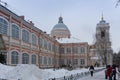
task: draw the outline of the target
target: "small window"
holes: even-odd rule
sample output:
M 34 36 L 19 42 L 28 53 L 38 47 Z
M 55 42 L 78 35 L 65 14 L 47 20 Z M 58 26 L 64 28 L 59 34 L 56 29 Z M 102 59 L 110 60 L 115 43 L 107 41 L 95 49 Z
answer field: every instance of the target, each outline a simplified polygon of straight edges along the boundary
M 84 59 L 80 59 L 80 64 L 83 65 L 85 64 L 85 60 Z
M 81 47 L 80 50 L 81 53 L 85 53 L 85 48 L 83 47 Z
M 32 64 L 36 64 L 36 55 L 32 55 Z
M 62 46 L 61 50 L 61 54 L 64 54 L 64 48 Z
M 67 53 L 71 53 L 71 48 L 69 46 L 66 51 Z
M 78 48 L 76 47 L 74 47 L 73 51 L 74 49 L 74 53 L 78 53 Z
M 78 59 L 74 59 L 74 65 L 78 65 Z
M 60 62 L 61 65 L 64 65 L 64 59 L 61 59 Z
M 69 59 L 67 59 L 67 65 L 70 65 L 71 64 L 71 60 Z

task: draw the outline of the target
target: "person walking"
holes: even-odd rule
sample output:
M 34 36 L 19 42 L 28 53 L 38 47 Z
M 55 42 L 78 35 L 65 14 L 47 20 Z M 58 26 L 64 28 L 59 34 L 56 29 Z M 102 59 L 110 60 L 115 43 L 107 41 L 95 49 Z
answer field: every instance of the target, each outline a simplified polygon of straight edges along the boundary
M 109 80 L 112 80 L 112 66 L 109 66 L 107 72 L 106 73 L 109 78 Z
M 108 79 L 107 72 L 108 68 L 109 70 L 110 65 L 106 65 L 105 74 L 105 79 Z
M 112 74 L 113 80 L 116 80 L 116 65 L 114 63 L 112 66 Z
M 92 77 L 93 76 L 94 68 L 92 64 L 89 69 L 91 76 Z

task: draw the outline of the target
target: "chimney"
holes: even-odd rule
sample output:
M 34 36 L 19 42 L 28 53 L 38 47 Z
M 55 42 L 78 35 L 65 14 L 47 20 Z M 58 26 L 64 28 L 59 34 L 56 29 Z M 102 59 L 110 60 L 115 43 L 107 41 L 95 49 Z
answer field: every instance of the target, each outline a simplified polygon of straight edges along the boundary
M 20 16 L 24 21 L 24 16 L 22 16 L 24 15 Z
M 31 20 L 30 23 L 30 24 L 34 26 L 34 24 Z

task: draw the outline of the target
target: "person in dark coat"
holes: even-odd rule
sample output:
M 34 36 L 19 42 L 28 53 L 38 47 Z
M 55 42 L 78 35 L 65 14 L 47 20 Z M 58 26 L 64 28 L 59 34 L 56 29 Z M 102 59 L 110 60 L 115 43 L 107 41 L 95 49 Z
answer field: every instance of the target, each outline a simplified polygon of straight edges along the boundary
M 113 80 L 116 80 L 116 65 L 114 63 L 112 66 L 112 74 Z
M 94 68 L 92 64 L 89 69 L 91 76 L 93 76 Z

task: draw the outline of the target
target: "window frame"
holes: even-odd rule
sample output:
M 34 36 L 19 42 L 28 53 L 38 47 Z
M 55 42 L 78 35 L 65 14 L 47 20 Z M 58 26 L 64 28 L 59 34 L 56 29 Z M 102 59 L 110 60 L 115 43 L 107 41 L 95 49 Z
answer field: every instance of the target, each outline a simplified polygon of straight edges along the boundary
M 16 51 L 12 51 L 11 54 L 11 64 L 18 64 L 19 62 L 19 53 Z M 13 56 L 13 54 L 14 54 L 14 55 Z
M 1 26 L 0 24 L 0 31 L 1 29 L 0 33 L 4 35 L 8 35 L 8 33 L 9 21 L 5 18 L 1 16 L 0 17 L 0 18 L 4 21 L 2 22 L 0 22 Z M 5 22 L 7 23 L 5 24 L 2 23 Z M 6 25 L 6 28 L 5 26 Z
M 14 23 L 11 24 L 11 36 L 12 36 L 12 38 L 16 38 L 16 39 L 19 39 L 20 38 L 20 29 L 18 25 Z M 13 25 L 16 26 L 13 28 Z M 18 32 L 17 29 L 18 29 Z M 16 27 L 16 28 L 15 28 Z M 14 30 L 14 31 L 13 31 Z M 13 35 L 14 35 L 14 36 Z
M 25 53 L 23 53 L 22 56 L 22 64 L 29 64 L 29 54 Z M 25 54 L 25 55 L 24 56 L 24 54 Z

